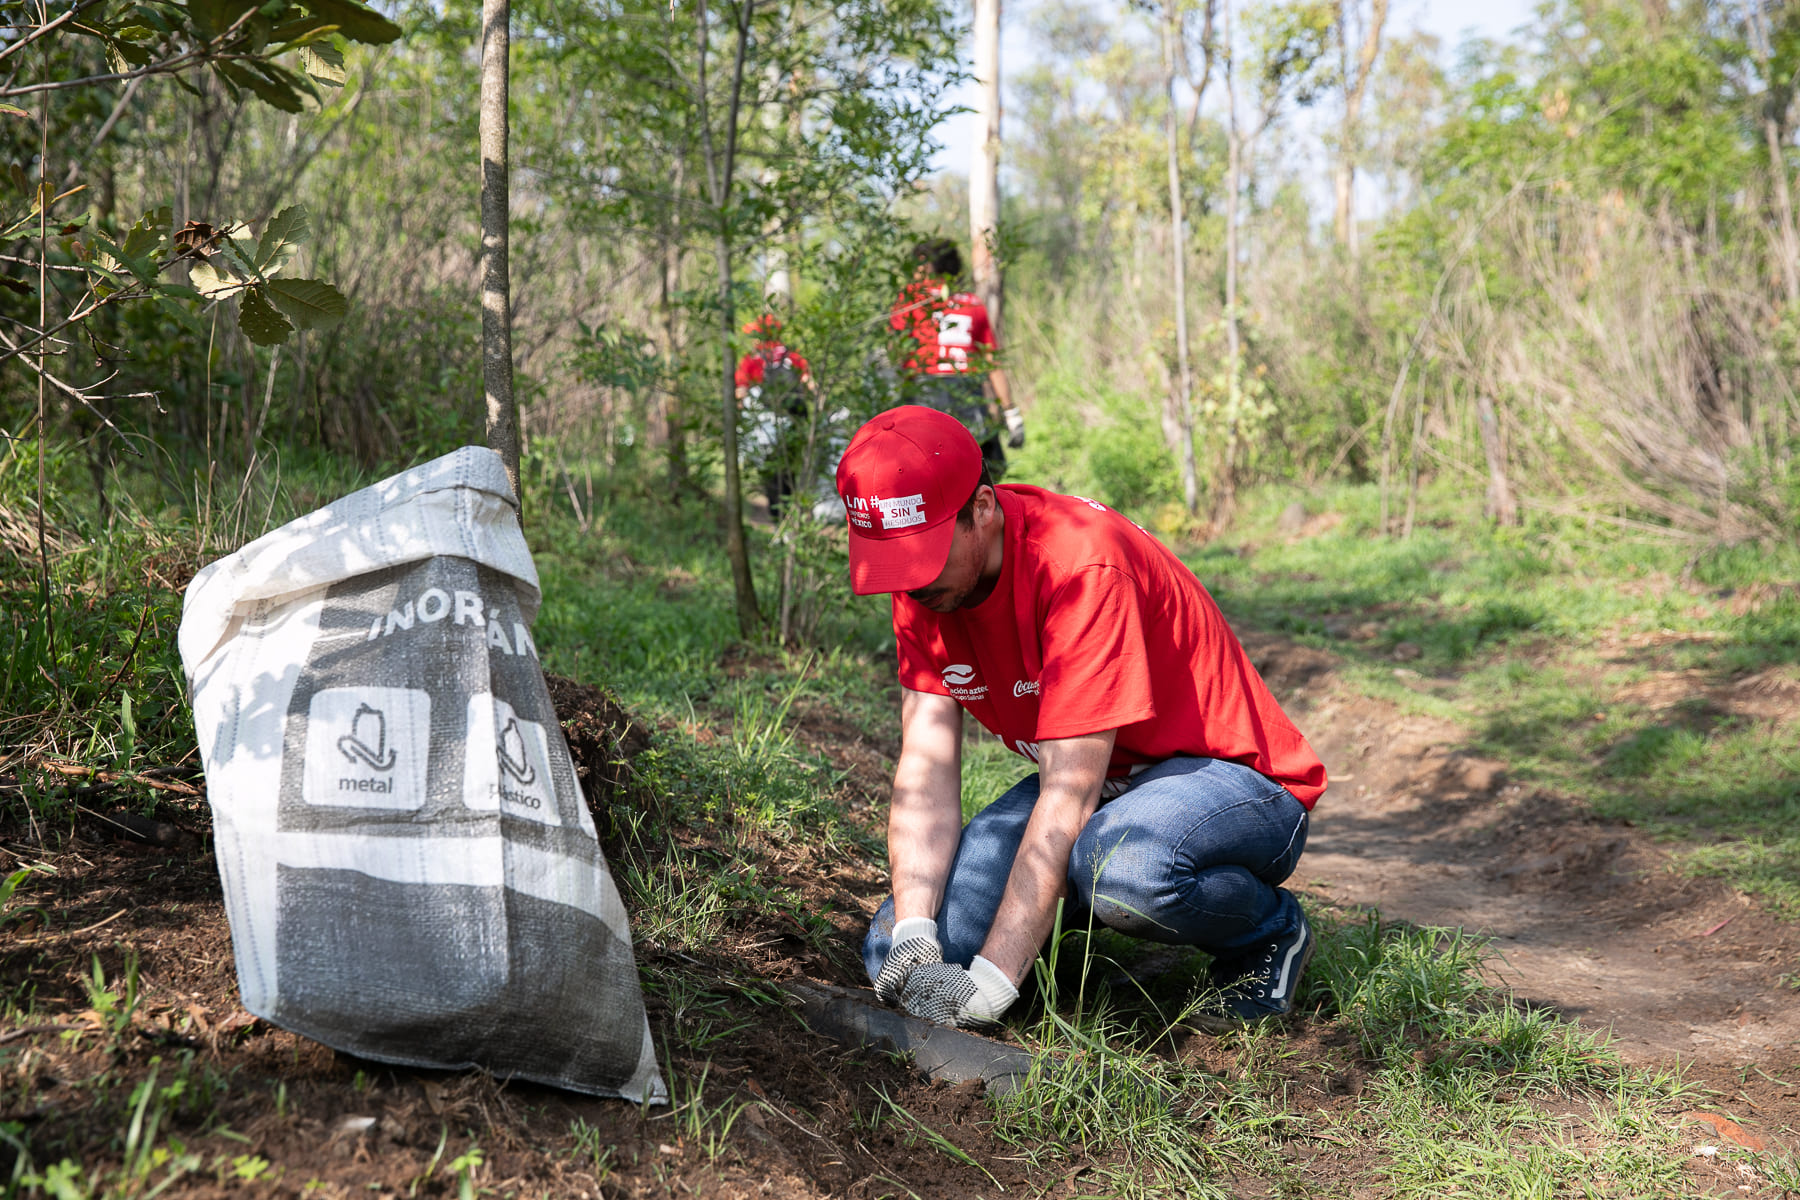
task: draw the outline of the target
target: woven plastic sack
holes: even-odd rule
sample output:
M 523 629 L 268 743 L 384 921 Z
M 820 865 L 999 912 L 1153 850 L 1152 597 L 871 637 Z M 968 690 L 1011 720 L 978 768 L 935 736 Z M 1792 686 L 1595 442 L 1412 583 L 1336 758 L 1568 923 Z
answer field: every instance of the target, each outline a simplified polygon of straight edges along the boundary
M 644 1010 L 627 922 L 549 697 L 530 629 L 541 595 L 503 467 L 494 452 L 471 446 L 379 483 L 276 530 L 202 570 L 188 588 L 178 643 L 190 684 L 242 997 L 248 1011 L 340 1050 L 379 1061 L 438 1068 L 474 1068 L 585 1092 L 654 1102 L 665 1098 Z

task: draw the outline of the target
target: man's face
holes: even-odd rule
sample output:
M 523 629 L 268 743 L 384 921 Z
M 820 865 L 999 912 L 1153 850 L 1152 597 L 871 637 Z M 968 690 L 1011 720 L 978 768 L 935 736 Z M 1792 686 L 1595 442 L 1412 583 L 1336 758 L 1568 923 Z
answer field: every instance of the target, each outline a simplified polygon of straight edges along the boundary
M 911 599 L 934 612 L 945 614 L 981 603 L 990 595 L 997 580 L 998 571 L 989 573 L 989 540 L 986 529 L 991 522 L 992 502 L 984 505 L 978 500 L 974 523 L 967 525 L 957 521 L 944 569 L 930 584 L 906 593 Z

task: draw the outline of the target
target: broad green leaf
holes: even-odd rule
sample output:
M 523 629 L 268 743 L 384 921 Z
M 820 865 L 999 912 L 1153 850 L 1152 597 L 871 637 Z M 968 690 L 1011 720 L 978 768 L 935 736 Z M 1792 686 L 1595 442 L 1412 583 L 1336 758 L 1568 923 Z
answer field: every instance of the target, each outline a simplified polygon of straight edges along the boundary
M 269 299 L 301 329 L 327 328 L 337 323 L 347 314 L 348 300 L 334 287 L 322 281 L 277 279 L 266 284 Z
M 337 26 L 315 16 L 308 15 L 299 19 L 286 22 L 276 27 L 272 33 L 272 41 L 279 43 L 276 55 L 298 47 L 312 45 L 330 37 L 337 30 Z
M 222 240 L 218 246 L 218 250 L 225 255 L 227 263 L 241 275 L 254 278 L 257 274 L 254 264 L 255 260 L 255 248 L 248 240 L 231 236 Z
M 302 0 L 306 7 L 320 17 L 337 25 L 341 33 L 351 40 L 366 44 L 384 44 L 398 39 L 402 32 L 400 27 L 373 10 L 351 0 Z
M 194 302 L 203 302 L 206 298 L 201 292 L 192 287 L 175 283 L 164 283 L 157 285 L 156 291 L 159 295 L 178 298 Z
M 220 81 L 234 105 L 242 103 L 242 88 L 233 78 L 228 68 L 231 65 L 221 62 L 213 62 L 212 67 L 215 75 Z M 179 81 L 183 78 L 179 73 L 171 77 Z
M 266 274 L 276 273 L 291 260 L 299 247 L 310 240 L 309 213 L 303 204 L 296 204 L 282 210 L 266 224 L 257 248 L 254 264 L 257 271 Z
M 132 25 L 119 28 L 113 32 L 113 37 L 126 42 L 144 42 L 154 40 L 157 35 L 155 31 L 144 25 Z
M 149 64 L 155 59 L 150 47 L 117 40 L 109 40 L 107 44 L 108 58 L 116 64 L 123 63 L 132 66 L 141 67 Z M 117 68 L 123 72 L 124 68 Z
M 304 47 L 300 49 L 299 57 L 302 70 L 315 80 L 335 86 L 342 86 L 346 78 L 346 73 L 342 65 L 342 58 L 339 54 L 335 65 L 320 52 L 333 49 L 322 43 L 316 47 Z
M 242 288 L 245 283 L 212 259 L 203 259 L 194 263 L 190 270 L 190 282 L 203 298 L 215 299 Z
M 197 33 L 203 38 L 209 41 L 216 39 L 248 12 L 253 11 L 258 5 L 252 0 L 190 0 L 188 7 Z
M 294 88 L 270 79 L 262 72 L 250 69 L 236 61 L 220 61 L 215 64 L 215 69 L 239 87 L 250 91 L 273 107 L 285 112 L 299 113 L 304 111 L 304 105 L 300 95 Z M 250 66 L 261 66 L 250 59 Z
M 127 232 L 122 247 L 124 256 L 130 259 L 142 259 L 162 248 L 167 241 L 173 212 L 167 205 L 145 213 Z
M 265 59 L 254 59 L 247 62 L 250 68 L 264 77 L 275 87 L 290 89 L 297 95 L 310 96 L 316 101 L 320 101 L 320 93 L 311 79 Z
M 254 287 L 244 293 L 240 302 L 238 321 L 240 329 L 254 344 L 268 346 L 282 344 L 293 332 L 293 327 L 286 318 L 271 305 L 260 287 Z

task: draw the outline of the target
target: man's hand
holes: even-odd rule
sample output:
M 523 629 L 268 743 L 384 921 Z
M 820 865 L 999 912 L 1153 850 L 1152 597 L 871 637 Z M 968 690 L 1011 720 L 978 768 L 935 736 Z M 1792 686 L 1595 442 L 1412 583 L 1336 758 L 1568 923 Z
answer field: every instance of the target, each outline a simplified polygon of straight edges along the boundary
M 1017 407 L 1008 405 L 1002 410 L 1007 433 L 1007 446 L 1012 449 L 1021 449 L 1025 443 L 1025 426 L 1022 413 Z
M 1018 990 L 997 966 L 978 955 L 969 968 L 942 962 L 916 966 L 910 972 L 901 993 L 901 1004 L 913 1016 L 940 1024 L 969 1028 L 997 1024 L 1000 1017 L 1018 997 Z
M 909 918 L 895 923 L 891 948 L 874 986 L 878 998 L 885 1004 L 893 1005 L 899 1002 L 903 986 L 915 968 L 925 964 L 941 964 L 943 960 L 935 921 L 929 918 Z

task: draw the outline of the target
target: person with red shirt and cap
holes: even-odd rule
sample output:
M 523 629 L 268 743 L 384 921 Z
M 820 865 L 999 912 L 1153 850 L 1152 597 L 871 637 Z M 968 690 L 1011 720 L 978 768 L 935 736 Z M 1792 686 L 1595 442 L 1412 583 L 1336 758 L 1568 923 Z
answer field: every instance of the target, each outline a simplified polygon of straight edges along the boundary
M 1012 401 L 1009 376 L 997 363 L 998 346 L 987 308 L 977 296 L 957 288 L 964 265 L 955 242 L 941 238 L 920 242 L 914 249 L 915 269 L 912 281 L 900 292 L 890 315 L 890 328 L 913 339 L 901 365 L 915 379 L 919 402 L 957 418 L 971 430 L 996 480 L 1007 470 L 1000 432 L 1004 429 L 1009 447 L 1017 449 L 1024 445 L 1024 418 Z
M 1272 696 L 1205 588 L 1175 555 L 1132 521 L 1096 502 L 1025 486 L 993 486 L 974 439 L 960 422 L 933 409 L 909 405 L 880 414 L 857 431 L 840 463 L 835 482 L 847 512 L 851 584 L 857 594 L 890 593 L 902 689 L 901 733 L 888 830 L 893 893 L 877 911 L 862 951 L 878 997 L 925 1019 L 972 1028 L 1001 1018 L 1052 930 L 1060 897 L 1114 931 L 1209 952 L 1210 1004 L 1200 1019 L 1215 1030 L 1288 1014 L 1315 941 L 1300 905 L 1282 886 L 1303 851 L 1310 809 L 1327 786 L 1324 765 Z M 1039 768 L 961 827 L 960 766 L 964 711 Z
M 745 465 L 754 464 L 769 506 L 770 518 L 778 521 L 796 484 L 805 438 L 808 400 L 813 384 L 807 360 L 782 343 L 782 322 L 773 314 L 764 314 L 742 328 L 759 339 L 754 348 L 740 359 L 733 376 L 743 427 L 739 442 Z

